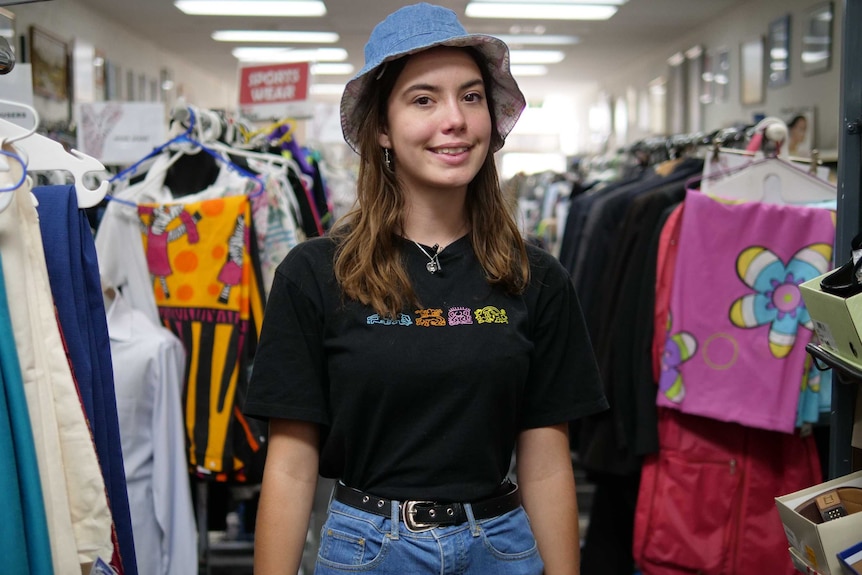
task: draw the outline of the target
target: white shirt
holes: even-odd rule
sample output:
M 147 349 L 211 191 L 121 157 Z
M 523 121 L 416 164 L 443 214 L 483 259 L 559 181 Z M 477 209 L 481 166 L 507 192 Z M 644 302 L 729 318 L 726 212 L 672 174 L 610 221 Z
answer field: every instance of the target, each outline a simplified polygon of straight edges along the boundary
M 185 575 L 197 572 L 197 535 L 190 490 L 181 402 L 181 392 L 185 363 L 185 353 L 181 341 L 165 328 L 150 321 L 145 313 L 134 308 L 118 293 L 106 313 L 111 343 L 119 424 L 136 553 L 139 573 L 150 575 Z
M 104 284 L 121 289 L 132 307 L 143 312 L 154 324 L 160 320 L 143 244 L 141 224 L 136 207 L 115 201 L 110 201 L 100 222 L 95 238 L 100 274 Z M 149 201 L 154 197 L 170 197 L 162 186 L 167 158 L 160 155 L 147 173 L 146 179 L 124 189 L 114 191 L 113 196 L 127 202 L 137 202 L 142 195 L 146 198 L 139 201 Z

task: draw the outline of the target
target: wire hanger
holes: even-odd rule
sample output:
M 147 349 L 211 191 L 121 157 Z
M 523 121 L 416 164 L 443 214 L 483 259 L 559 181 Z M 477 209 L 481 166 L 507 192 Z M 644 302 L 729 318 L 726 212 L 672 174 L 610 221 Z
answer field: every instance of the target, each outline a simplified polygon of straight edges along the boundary
M 105 167 L 100 161 L 75 149 L 68 152 L 59 142 L 35 133 L 39 123 L 39 113 L 31 106 L 18 102 L 0 99 L 0 103 L 19 106 L 28 110 L 34 117 L 34 126 L 28 130 L 6 120 L 0 119 L 0 148 L 6 143 L 14 143 L 16 148 L 23 151 L 26 158 L 26 172 L 54 171 L 61 170 L 73 174 L 78 206 L 78 208 L 88 208 L 97 205 L 106 195 L 109 185 L 106 181 L 101 182 L 97 188 L 93 189 L 87 187 L 84 182 L 84 176 L 91 172 L 105 172 Z

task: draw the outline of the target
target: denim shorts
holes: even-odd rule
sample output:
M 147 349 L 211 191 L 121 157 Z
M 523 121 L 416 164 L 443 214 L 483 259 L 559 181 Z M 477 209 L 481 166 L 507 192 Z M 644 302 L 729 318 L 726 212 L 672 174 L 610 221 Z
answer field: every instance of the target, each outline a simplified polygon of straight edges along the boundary
M 476 521 L 473 517 L 472 508 L 466 503 L 468 522 L 460 525 L 439 527 L 419 533 L 409 532 L 399 518 L 398 502 L 392 501 L 392 517 L 383 517 L 363 511 L 333 500 L 330 505 L 327 519 L 322 528 L 319 548 L 314 575 L 327 575 L 355 573 L 381 575 L 542 575 L 543 565 L 529 521 L 523 507 L 493 518 Z

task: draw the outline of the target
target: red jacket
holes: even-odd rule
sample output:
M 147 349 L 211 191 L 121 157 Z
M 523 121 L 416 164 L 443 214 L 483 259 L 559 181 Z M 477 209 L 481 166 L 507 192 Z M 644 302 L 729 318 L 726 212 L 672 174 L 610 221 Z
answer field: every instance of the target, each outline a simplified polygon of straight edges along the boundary
M 773 498 L 823 482 L 814 438 L 757 429 L 685 414 L 674 410 L 659 409 L 659 453 L 646 458 L 643 466 L 635 519 L 633 555 L 644 575 L 676 575 L 686 573 L 709 575 L 791 575 L 795 573 L 788 551 L 789 546 Z

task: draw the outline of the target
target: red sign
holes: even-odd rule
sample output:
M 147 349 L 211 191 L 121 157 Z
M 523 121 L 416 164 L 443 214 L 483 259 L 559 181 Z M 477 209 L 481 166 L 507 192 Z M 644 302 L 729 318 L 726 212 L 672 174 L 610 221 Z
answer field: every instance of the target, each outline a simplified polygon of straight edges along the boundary
M 254 106 L 306 101 L 308 96 L 309 74 L 309 63 L 275 64 L 240 68 L 240 91 L 239 100 L 240 106 Z

